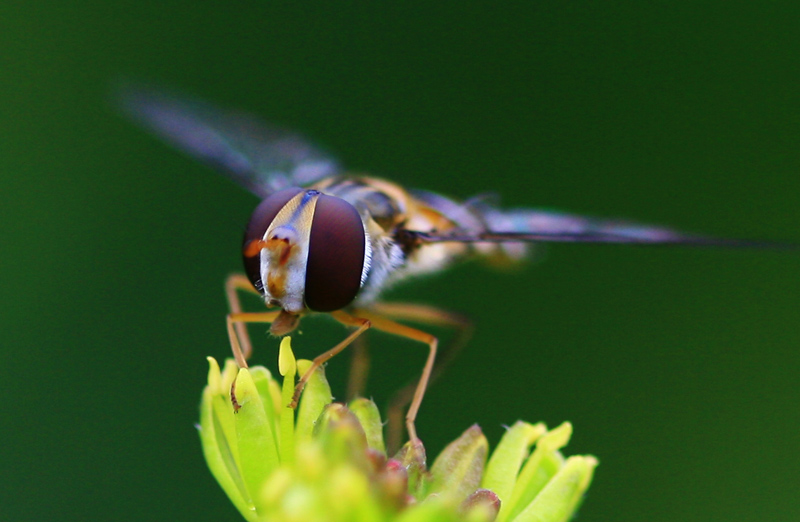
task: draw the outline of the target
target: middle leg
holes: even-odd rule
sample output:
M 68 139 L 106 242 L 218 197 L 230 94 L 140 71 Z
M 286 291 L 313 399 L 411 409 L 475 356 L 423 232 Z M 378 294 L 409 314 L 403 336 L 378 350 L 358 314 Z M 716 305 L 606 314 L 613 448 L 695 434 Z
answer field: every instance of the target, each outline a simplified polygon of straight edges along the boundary
M 406 303 L 376 303 L 370 308 L 375 312 L 393 319 L 415 322 L 435 326 L 452 328 L 456 330 L 455 338 L 449 343 L 437 359 L 431 372 L 428 384 L 432 383 L 455 358 L 471 337 L 473 332 L 473 326 L 470 320 L 462 315 L 425 305 Z M 387 447 L 393 450 L 398 449 L 401 443 L 404 409 L 416 397 L 418 382 L 411 382 L 406 386 L 400 389 L 390 398 L 387 414 L 388 425 L 387 432 Z
M 373 311 L 359 310 L 358 314 L 371 322 L 374 328 L 385 332 L 425 343 L 429 348 L 428 356 L 420 378 L 415 388 L 409 409 L 406 415 L 406 426 L 410 439 L 414 440 L 418 438 L 415 427 L 415 420 L 432 372 L 437 352 L 438 340 L 435 336 L 391 320 Z

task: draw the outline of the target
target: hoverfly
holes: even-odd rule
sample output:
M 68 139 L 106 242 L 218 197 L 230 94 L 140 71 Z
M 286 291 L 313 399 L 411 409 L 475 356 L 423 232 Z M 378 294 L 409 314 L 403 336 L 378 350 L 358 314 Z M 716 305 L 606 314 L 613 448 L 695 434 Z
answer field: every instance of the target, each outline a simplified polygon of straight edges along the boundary
M 312 367 L 299 379 L 291 406 L 295 406 L 310 373 L 353 342 L 365 329 L 374 328 L 428 345 L 428 355 L 404 421 L 410 438 L 417 438 L 414 422 L 433 369 L 438 341 L 433 335 L 397 322 L 401 320 L 463 327 L 460 316 L 428 307 L 380 302 L 382 290 L 413 275 L 437 272 L 459 258 L 470 255 L 522 258 L 532 242 L 561 242 L 780 247 L 784 245 L 694 236 L 669 229 L 616 220 L 599 220 L 571 214 L 525 208 L 500 209 L 481 197 L 461 202 L 430 192 L 404 189 L 398 184 L 374 177 L 347 175 L 332 156 L 297 135 L 258 121 L 243 114 L 218 109 L 201 102 L 150 89 L 130 87 L 123 90 L 122 105 L 133 118 L 175 146 L 216 168 L 263 200 L 254 211 L 245 232 L 242 252 L 246 275 L 229 276 L 225 287 L 231 309 L 226 322 L 232 350 L 239 367 L 245 367 L 252 348 L 244 323 L 270 323 L 270 333 L 282 337 L 295 330 L 304 314 L 326 313 L 345 326 L 355 328 L 343 341 L 314 359 Z M 257 292 L 271 311 L 256 313 L 242 312 L 238 291 Z

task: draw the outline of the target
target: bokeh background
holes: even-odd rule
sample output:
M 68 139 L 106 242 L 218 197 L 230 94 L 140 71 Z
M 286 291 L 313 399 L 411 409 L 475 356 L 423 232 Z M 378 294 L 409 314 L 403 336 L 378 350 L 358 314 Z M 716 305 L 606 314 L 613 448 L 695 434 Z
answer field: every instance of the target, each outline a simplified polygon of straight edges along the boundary
M 239 517 L 205 469 L 194 424 L 208 356 L 227 356 L 222 283 L 227 274 L 240 269 L 239 241 L 256 199 L 211 170 L 177 153 L 118 116 L 109 101 L 110 86 L 121 78 L 155 81 L 302 131 L 333 150 L 352 168 L 457 197 L 495 191 L 508 206 L 546 206 L 599 215 L 634 218 L 717 235 L 800 241 L 800 46 L 797 2 L 521 2 L 516 6 L 404 2 L 402 6 L 271 2 L 5 2 L 0 8 L 0 285 L 3 297 L 0 307 L 0 509 L 3 520 L 235 520 Z M 470 345 L 426 397 L 417 425 L 431 455 L 476 421 L 494 444 L 516 419 L 574 422 L 575 434 L 567 453 L 595 453 L 602 463 L 581 513 L 582 521 L 798 520 L 800 427 L 800 256 L 777 252 L 559 245 L 517 271 L 496 271 L 470 262 L 436 277 L 399 286 L 386 297 L 431 304 L 471 315 L 478 329 Z M 374 357 L 370 391 L 380 403 L 419 370 L 425 351 L 406 341 L 372 333 Z M 342 337 L 342 328 L 322 318 L 307 320 L 294 344 L 300 356 L 311 357 Z M 261 331 L 256 360 L 274 368 L 277 343 Z M 327 367 L 335 392 L 343 396 L 347 357 Z

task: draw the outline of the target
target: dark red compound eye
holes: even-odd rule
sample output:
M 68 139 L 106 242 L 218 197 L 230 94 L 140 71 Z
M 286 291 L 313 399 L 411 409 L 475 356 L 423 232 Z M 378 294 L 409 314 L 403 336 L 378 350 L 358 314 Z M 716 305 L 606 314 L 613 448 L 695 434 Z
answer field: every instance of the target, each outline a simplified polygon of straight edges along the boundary
M 270 195 L 256 207 L 247 226 L 243 243 L 243 258 L 246 274 L 253 285 L 260 293 L 264 295 L 264 286 L 261 280 L 260 251 L 248 252 L 248 246 L 252 241 L 261 240 L 277 214 L 294 196 L 303 191 L 303 189 L 294 187 L 281 190 Z
M 322 194 L 317 201 L 311 229 L 305 287 L 305 303 L 311 310 L 325 312 L 337 310 L 345 307 L 354 300 L 360 288 L 362 271 L 365 258 L 366 239 L 363 224 L 357 210 L 343 199 Z

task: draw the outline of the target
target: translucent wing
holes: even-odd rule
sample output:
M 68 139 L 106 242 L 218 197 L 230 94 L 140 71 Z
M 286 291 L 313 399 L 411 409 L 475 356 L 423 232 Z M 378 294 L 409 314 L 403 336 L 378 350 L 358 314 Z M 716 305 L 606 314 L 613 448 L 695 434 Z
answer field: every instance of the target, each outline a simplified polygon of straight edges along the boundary
M 459 203 L 439 195 L 416 190 L 414 196 L 453 219 L 458 228 L 441 234 L 426 232 L 406 232 L 422 243 L 446 242 L 450 241 L 484 243 L 555 242 L 590 243 L 611 243 L 645 245 L 665 245 L 670 244 L 733 247 L 753 247 L 797 250 L 799 245 L 773 242 L 718 238 L 684 233 L 667 228 L 619 220 L 605 220 L 578 215 L 538 209 L 518 209 L 502 210 L 488 204 L 483 197 Z M 516 257 L 512 249 L 509 253 Z
M 127 85 L 119 89 L 122 108 L 135 120 L 172 144 L 197 158 L 218 168 L 242 186 L 262 198 L 277 190 L 291 186 L 301 186 L 340 172 L 338 164 L 330 155 L 312 146 L 301 136 L 262 123 L 251 116 L 216 108 L 200 100 L 183 97 L 148 87 Z

